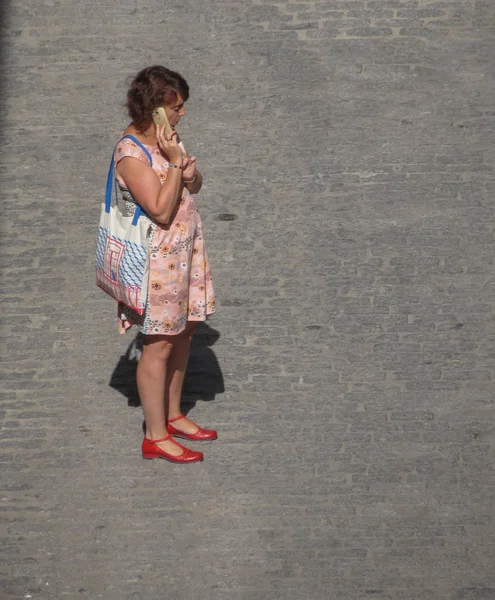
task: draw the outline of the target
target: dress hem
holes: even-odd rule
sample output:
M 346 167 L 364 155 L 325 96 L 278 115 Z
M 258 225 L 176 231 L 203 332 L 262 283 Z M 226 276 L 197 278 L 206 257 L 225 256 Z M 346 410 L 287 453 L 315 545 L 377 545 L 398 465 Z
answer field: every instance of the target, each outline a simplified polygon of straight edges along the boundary
M 139 331 L 142 335 L 161 336 L 165 335 L 170 336 L 174 336 L 179 335 L 185 331 L 188 322 L 206 322 L 211 315 L 215 314 L 216 311 L 212 311 L 208 312 L 204 318 L 198 317 L 194 318 L 188 318 L 186 321 L 186 326 L 180 331 L 176 333 L 155 333 L 153 332 L 149 333 L 143 332 L 139 324 L 118 318 L 118 331 L 120 335 L 126 334 L 133 326 L 137 326 Z

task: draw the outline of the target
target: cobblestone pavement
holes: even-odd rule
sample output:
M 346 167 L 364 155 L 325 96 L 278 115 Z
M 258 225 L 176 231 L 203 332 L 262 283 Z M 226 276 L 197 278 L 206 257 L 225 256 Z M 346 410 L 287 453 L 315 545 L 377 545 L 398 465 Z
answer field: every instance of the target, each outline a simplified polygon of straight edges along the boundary
M 2 143 L 3 345 L 1 599 L 206 600 L 485 600 L 495 598 L 493 357 L 495 300 L 493 259 L 495 3 L 491 0 L 324 0 L 303 1 L 171 0 L 27 0 L 9 3 L 2 27 Z M 219 440 L 205 448 L 205 463 L 183 467 L 140 459 L 141 413 L 127 384 L 133 360 L 122 358 L 134 338 L 115 333 L 115 304 L 94 286 L 93 259 L 96 229 L 108 162 L 116 136 L 126 126 L 123 104 L 128 76 L 149 63 L 164 63 L 184 73 L 193 88 L 182 136 L 204 172 L 206 184 L 199 199 L 221 309 L 196 338 L 187 389 L 194 420 L 219 429 Z

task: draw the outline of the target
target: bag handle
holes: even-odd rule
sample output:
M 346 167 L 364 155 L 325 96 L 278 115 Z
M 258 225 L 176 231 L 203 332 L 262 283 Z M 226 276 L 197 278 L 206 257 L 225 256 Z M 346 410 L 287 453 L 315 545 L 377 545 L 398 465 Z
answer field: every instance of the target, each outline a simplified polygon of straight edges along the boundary
M 117 143 L 113 153 L 107 178 L 105 201 L 105 212 L 110 213 L 112 190 L 112 185 L 114 182 L 115 190 L 116 204 L 118 204 L 117 193 L 117 181 L 114 172 L 114 155 L 116 147 L 123 139 L 128 138 L 143 150 L 152 166 L 152 156 L 142 143 L 133 136 L 129 134 L 122 137 Z M 147 216 L 144 210 L 137 204 L 135 213 L 132 221 L 132 225 L 136 225 L 141 215 Z

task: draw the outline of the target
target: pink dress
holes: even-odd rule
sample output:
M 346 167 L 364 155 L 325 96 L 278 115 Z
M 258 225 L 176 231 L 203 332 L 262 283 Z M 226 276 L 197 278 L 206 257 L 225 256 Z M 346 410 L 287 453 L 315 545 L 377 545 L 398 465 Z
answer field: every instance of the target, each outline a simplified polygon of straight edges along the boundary
M 119 330 L 122 334 L 133 325 L 137 325 L 142 333 L 148 335 L 176 335 L 184 330 L 188 321 L 205 321 L 207 316 L 215 312 L 215 301 L 210 268 L 203 237 L 201 219 L 193 197 L 185 187 L 170 224 L 164 225 L 152 221 L 150 239 L 150 269 L 148 298 L 145 313 L 141 315 L 119 303 Z M 149 161 L 145 153 L 131 140 L 127 138 L 118 143 L 114 154 L 115 166 L 125 157 L 134 157 L 149 165 Z M 162 155 L 158 147 L 143 144 L 151 155 L 153 162 L 152 167 L 163 184 L 166 179 L 169 167 L 168 162 Z M 116 174 L 122 198 L 120 204 L 124 214 L 131 215 L 136 211 L 137 204 L 121 178 Z

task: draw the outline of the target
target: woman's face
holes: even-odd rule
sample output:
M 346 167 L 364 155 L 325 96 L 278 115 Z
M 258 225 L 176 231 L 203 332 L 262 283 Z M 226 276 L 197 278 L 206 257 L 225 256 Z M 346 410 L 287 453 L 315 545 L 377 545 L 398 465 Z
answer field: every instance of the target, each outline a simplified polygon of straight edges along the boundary
M 181 117 L 185 116 L 185 110 L 184 101 L 181 95 L 178 92 L 176 99 L 172 102 L 166 105 L 165 109 L 166 111 L 167 117 L 172 128 L 175 128 L 179 121 Z

